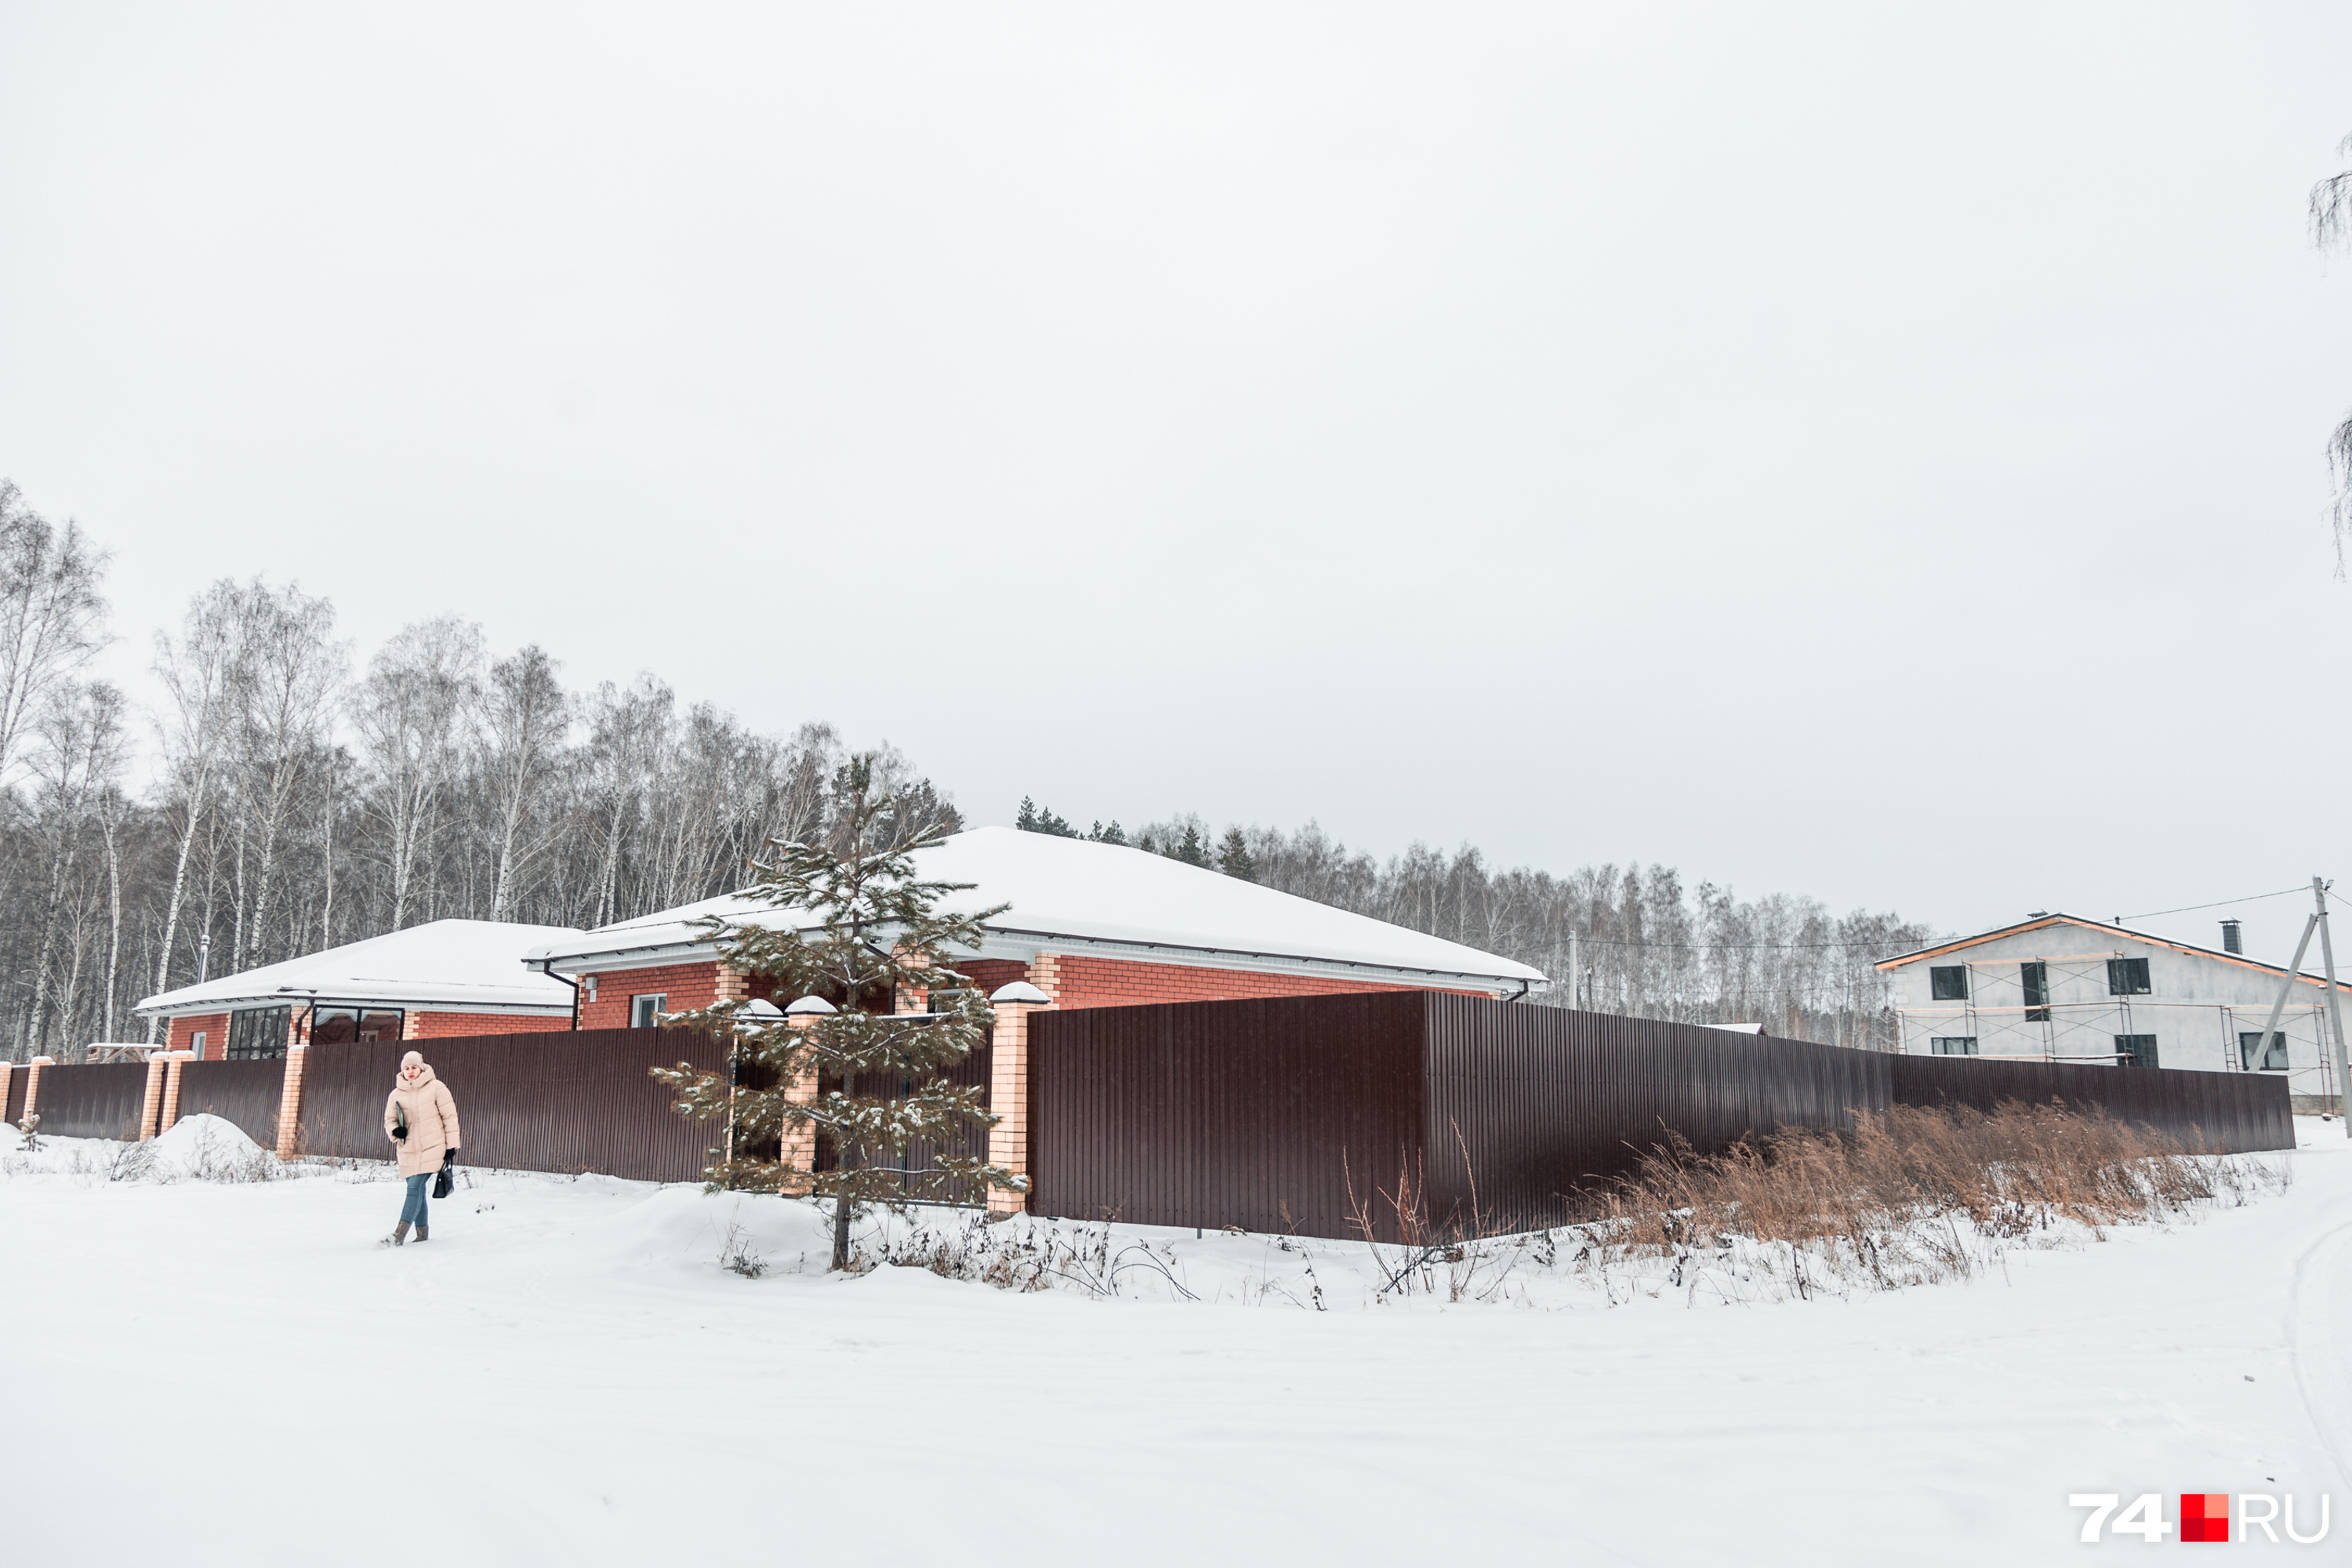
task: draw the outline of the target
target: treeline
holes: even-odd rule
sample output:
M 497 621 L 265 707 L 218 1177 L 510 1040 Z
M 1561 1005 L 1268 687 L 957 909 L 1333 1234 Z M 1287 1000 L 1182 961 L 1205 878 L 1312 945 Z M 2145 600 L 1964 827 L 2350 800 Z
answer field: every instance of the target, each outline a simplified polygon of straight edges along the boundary
M 771 837 L 833 837 L 846 751 L 832 727 L 814 722 L 789 735 L 759 734 L 707 703 L 686 703 L 656 677 L 573 690 L 539 647 L 494 656 L 478 627 L 447 617 L 407 626 L 357 668 L 329 599 L 286 585 L 222 580 L 195 595 L 179 626 L 153 641 L 163 700 L 153 712 L 134 712 L 121 691 L 84 673 L 109 637 L 105 555 L 75 522 L 50 523 L 0 480 L 0 1041 L 15 1059 L 149 1034 L 131 1010 L 146 994 L 372 935 L 447 917 L 587 927 L 709 896 L 742 885 L 749 858 Z M 898 838 L 961 826 L 949 800 L 887 747 L 877 768 L 891 802 L 882 830 Z
M 1472 847 L 1447 853 L 1419 845 L 1384 861 L 1345 847 L 1311 823 L 1296 832 L 1238 825 L 1217 832 L 1193 814 L 1153 823 L 1130 833 L 1115 820 L 1082 828 L 1025 799 L 1017 826 L 1032 830 L 1134 846 L 1517 960 L 1553 976 L 1554 984 L 1529 998 L 1549 1005 L 1696 1023 L 1759 1023 L 1773 1034 L 1869 1048 L 1896 1048 L 1891 983 L 1872 967 L 1877 960 L 1927 944 L 1933 932 L 1888 912 L 1836 915 L 1816 900 L 1782 894 L 1744 900 L 1708 882 L 1688 889 L 1673 868 L 1602 865 L 1559 875 L 1525 868 L 1496 869 Z

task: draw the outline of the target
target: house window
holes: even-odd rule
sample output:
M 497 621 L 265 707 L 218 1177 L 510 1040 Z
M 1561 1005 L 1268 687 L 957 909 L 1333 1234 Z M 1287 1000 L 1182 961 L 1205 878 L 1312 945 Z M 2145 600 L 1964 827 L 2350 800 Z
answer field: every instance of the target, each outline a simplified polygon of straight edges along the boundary
M 1933 1037 L 1931 1041 L 1932 1054 L 1939 1056 L 1975 1056 L 1979 1054 L 1979 1043 L 1977 1037 Z
M 2050 997 L 2046 961 L 2031 961 L 2021 964 L 2021 977 L 2026 1008 L 2025 1018 L 2026 1022 L 2048 1022 L 2051 1016 L 2048 1005 Z
M 402 1011 L 319 1006 L 310 1019 L 310 1043 L 318 1045 L 395 1041 L 403 1038 L 404 1016 Z
M 2123 958 L 2107 960 L 2108 984 L 2111 995 L 2147 994 L 2150 992 L 2148 960 L 2145 958 Z
M 1934 966 L 1929 970 L 1931 984 L 1931 999 L 1937 1001 L 1964 1001 L 1969 997 L 1968 973 L 1965 965 Z
M 649 1028 L 658 1026 L 667 1005 L 667 994 L 636 994 L 631 997 L 630 1027 L 635 1028 Z
M 2268 1050 L 2261 1053 L 2260 1065 L 2256 1066 L 2257 1045 L 2261 1038 L 2261 1031 L 2245 1031 L 2239 1034 L 2238 1038 L 2242 1067 L 2247 1070 L 2284 1071 L 2288 1069 L 2286 1037 L 2282 1031 L 2271 1034 Z
M 208 1031 L 195 1031 L 192 1037 L 191 1048 L 196 1059 L 204 1059 L 208 1037 Z
M 2125 1035 L 2114 1037 L 2117 1066 L 2154 1068 L 2158 1066 L 2157 1036 L 2150 1035 Z
M 283 1058 L 287 1054 L 291 1011 L 289 1007 L 240 1010 L 231 1014 L 226 1057 L 231 1060 Z

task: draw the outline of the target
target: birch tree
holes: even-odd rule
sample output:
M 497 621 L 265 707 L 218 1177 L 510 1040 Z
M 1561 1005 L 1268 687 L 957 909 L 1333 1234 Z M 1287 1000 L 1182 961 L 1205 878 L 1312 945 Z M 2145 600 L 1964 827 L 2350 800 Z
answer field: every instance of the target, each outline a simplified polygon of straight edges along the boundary
M 15 483 L 0 478 L 0 788 L 15 781 L 28 726 L 37 722 L 58 692 L 104 643 L 107 605 L 100 589 L 109 557 L 91 543 L 71 518 L 58 528 L 25 504 Z
M 407 925 L 418 904 L 416 873 L 437 829 L 456 753 L 477 700 L 485 650 L 479 628 L 453 617 L 442 617 L 404 626 L 375 655 L 350 710 L 370 772 L 370 800 L 383 836 L 381 852 L 389 884 L 389 930 Z
M 293 831 L 306 777 L 316 767 L 327 738 L 329 721 L 345 679 L 347 654 L 333 637 L 335 615 L 329 600 L 305 595 L 294 585 L 272 591 L 257 581 L 245 594 L 245 679 L 239 682 L 235 753 L 246 832 L 255 863 L 249 917 L 240 898 L 231 969 L 245 969 L 271 913 L 270 900 L 281 879 L 280 861 Z
M 494 663 L 484 690 L 478 735 L 479 773 L 490 816 L 491 889 L 488 919 L 507 920 L 518 887 L 547 844 L 543 807 L 556 780 L 571 721 L 571 704 L 558 679 L 556 663 L 534 644 Z
M 161 720 L 163 757 L 178 817 L 177 847 L 157 946 L 154 987 L 157 992 L 169 989 L 172 963 L 192 861 L 213 798 L 243 675 L 241 599 L 236 584 L 225 578 L 198 595 L 186 613 L 179 638 L 158 633 L 156 672 L 167 698 Z M 157 1023 L 150 1020 L 149 1039 L 152 1042 Z

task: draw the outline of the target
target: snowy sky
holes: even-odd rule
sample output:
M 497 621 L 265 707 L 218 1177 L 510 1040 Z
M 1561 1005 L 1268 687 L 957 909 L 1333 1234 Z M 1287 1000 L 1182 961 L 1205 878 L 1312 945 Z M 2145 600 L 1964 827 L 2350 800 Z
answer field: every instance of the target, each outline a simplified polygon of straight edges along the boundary
M 2324 268 L 2304 230 L 2304 198 L 2352 125 L 2352 9 L 2333 5 L 1267 7 L 711 8 L 0 7 L 0 471 L 115 546 L 121 679 L 204 580 L 263 572 L 331 594 L 364 650 L 405 619 L 455 610 L 504 647 L 540 640 L 581 684 L 649 668 L 767 727 L 819 716 L 905 746 L 984 822 L 1032 794 L 1074 817 L 1304 821 L 1386 853 L 1418 837 L 1556 868 L 1630 858 L 1970 929 L 2047 907 L 2112 915 L 2284 887 L 2318 870 L 2352 878 L 2340 698 L 2352 590 L 2333 579 L 2321 440 L 2352 400 L 2352 265 Z M 2292 943 L 2292 900 L 2250 908 L 2258 950 Z M 2215 910 L 2153 923 L 2209 941 Z

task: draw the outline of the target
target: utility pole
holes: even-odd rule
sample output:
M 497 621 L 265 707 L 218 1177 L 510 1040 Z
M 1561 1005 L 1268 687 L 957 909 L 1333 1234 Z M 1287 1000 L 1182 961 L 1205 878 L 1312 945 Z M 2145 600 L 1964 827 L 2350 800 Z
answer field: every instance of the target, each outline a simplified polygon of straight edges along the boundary
M 2327 1013 L 2332 1038 L 2333 1064 L 2336 1092 L 2336 1112 L 2339 1122 L 2345 1122 L 2352 1099 L 2347 1097 L 2347 1051 L 2333 956 L 2326 900 L 2328 885 L 2316 876 L 2313 879 L 2317 925 L 2321 941 L 2326 986 Z M 2352 1122 L 2347 1122 L 2347 1131 L 2352 1131 Z
M 2327 1027 L 2323 1049 L 2328 1052 L 2335 1082 L 2336 1116 L 2343 1122 L 2352 1100 L 2347 1093 L 2347 1046 L 2333 958 L 2326 900 L 2329 883 L 2315 875 L 2312 880 L 2315 903 L 2282 984 L 2281 991 L 2256 1041 L 2250 1067 L 2266 1058 L 2315 930 L 2320 934 L 2325 974 Z

